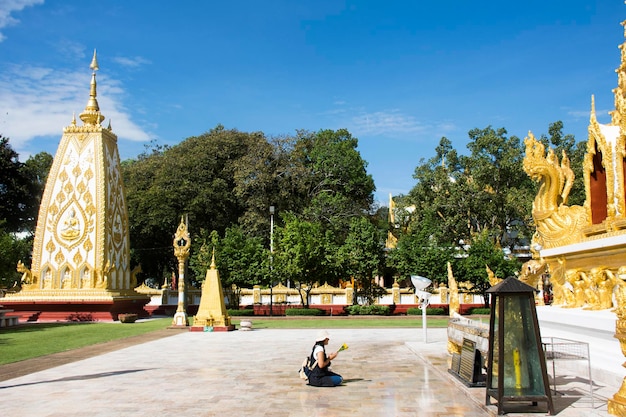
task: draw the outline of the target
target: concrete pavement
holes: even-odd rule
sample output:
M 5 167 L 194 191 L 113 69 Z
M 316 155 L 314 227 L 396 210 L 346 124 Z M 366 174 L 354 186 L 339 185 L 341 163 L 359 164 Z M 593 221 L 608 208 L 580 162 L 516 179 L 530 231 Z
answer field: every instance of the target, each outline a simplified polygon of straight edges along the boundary
M 335 388 L 318 388 L 307 386 L 296 374 L 301 361 L 310 351 L 317 330 L 306 329 L 288 330 L 258 329 L 250 332 L 200 333 L 173 331 L 173 336 L 145 342 L 0 382 L 0 414 L 8 416 L 154 416 L 399 416 L 487 416 L 496 414 L 496 406 L 485 406 L 485 388 L 468 388 L 447 372 L 449 366 L 446 329 L 428 329 L 426 343 L 422 328 L 397 329 L 331 329 L 330 349 L 335 349 L 345 342 L 350 346 L 333 363 L 333 369 L 344 376 L 345 385 Z M 613 339 L 614 315 L 608 312 L 584 312 L 601 314 L 576 317 L 579 312 L 548 307 L 538 307 L 542 336 L 590 341 L 594 404 L 592 408 L 587 373 L 575 370 L 575 364 L 558 363 L 556 369 L 557 391 L 553 398 L 557 415 L 566 417 L 606 415 L 606 402 L 619 388 L 624 374 L 623 361 L 617 340 Z M 516 408 L 508 411 L 511 416 L 537 415 Z M 540 402 L 537 412 L 545 415 L 545 407 Z

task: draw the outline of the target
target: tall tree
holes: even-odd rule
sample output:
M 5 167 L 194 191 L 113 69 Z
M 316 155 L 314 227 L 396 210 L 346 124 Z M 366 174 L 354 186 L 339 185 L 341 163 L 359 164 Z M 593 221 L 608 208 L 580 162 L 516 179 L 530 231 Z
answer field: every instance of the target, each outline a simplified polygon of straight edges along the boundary
M 206 272 L 214 255 L 216 264 L 222 284 L 227 290 L 234 287 L 234 291 L 226 291 L 232 296 L 229 297 L 230 307 L 238 308 L 241 288 L 247 288 L 259 284 L 267 284 L 266 280 L 269 276 L 269 251 L 263 244 L 263 240 L 258 237 L 252 237 L 246 234 L 241 226 L 228 227 L 223 238 L 219 239 L 217 232 L 213 231 L 209 237 L 202 233 L 203 237 L 195 244 L 199 248 L 190 259 L 190 265 L 199 281 L 204 280 Z
M 29 190 L 29 179 L 25 174 L 23 167 L 23 163 L 19 161 L 17 152 L 15 152 L 9 143 L 9 139 L 0 135 L 0 220 L 4 220 L 4 229 L 9 232 L 15 232 L 27 230 L 29 210 L 33 203 Z
M 497 278 L 505 278 L 513 275 L 520 269 L 521 265 L 516 259 L 512 259 L 505 257 L 501 247 L 494 243 L 494 239 L 489 230 L 486 229 L 475 235 L 471 242 L 463 247 L 461 255 L 457 257 L 454 266 L 455 276 L 459 277 L 464 281 L 470 282 L 473 286 L 473 291 L 483 296 L 486 305 L 488 305 L 488 298 L 485 291 L 491 287 L 488 279 L 487 266 L 492 271 Z
M 334 130 L 322 130 L 314 134 L 301 134 L 293 150 L 294 159 L 304 166 L 307 175 L 300 179 L 301 183 L 300 189 L 306 193 L 307 202 L 303 213 L 307 219 L 321 222 L 336 232 L 342 232 L 345 236 L 351 217 L 360 216 L 369 212 L 373 202 L 374 182 L 371 176 L 366 171 L 367 164 L 361 157 L 357 150 L 358 142 L 346 129 Z
M 190 231 L 204 229 L 217 231 L 222 235 L 230 225 L 236 224 L 246 209 L 246 200 L 239 198 L 233 191 L 236 185 L 235 174 L 237 170 L 237 161 L 249 153 L 250 149 L 256 146 L 262 135 L 245 133 L 218 126 L 207 133 L 187 139 L 175 146 L 140 156 L 137 161 L 126 161 L 122 164 L 125 180 L 130 220 L 131 245 L 134 249 L 134 262 L 140 262 L 148 275 L 161 278 L 165 270 L 175 268 L 171 245 L 171 237 L 175 230 L 182 214 L 188 216 Z
M 299 219 L 294 213 L 285 213 L 284 218 L 284 226 L 277 229 L 276 249 L 273 258 L 273 270 L 276 277 L 283 280 L 288 279 L 295 283 L 300 293 L 302 304 L 308 308 L 310 299 L 310 293 L 314 285 L 319 282 L 337 278 L 337 264 L 335 256 L 337 248 L 333 246 L 334 239 L 330 231 L 324 232 L 322 223 Z
M 353 304 L 357 303 L 358 298 L 363 299 L 367 304 L 371 304 L 377 297 L 381 295 L 381 288 L 373 282 L 373 278 L 382 271 L 382 267 L 384 262 L 383 241 L 383 236 L 378 228 L 363 216 L 353 218 L 350 222 L 349 231 L 344 243 L 340 248 L 339 253 L 339 261 L 346 273 L 355 279 L 356 284 L 355 292 L 356 298 L 352 300 Z
M 27 178 L 29 199 L 25 212 L 25 226 L 30 233 L 34 234 L 39 210 L 43 193 L 48 175 L 53 161 L 52 155 L 46 152 L 41 152 L 28 158 L 21 168 L 23 175 Z
M 469 132 L 470 141 L 467 146 L 471 153 L 470 157 L 464 158 L 464 165 L 466 172 L 471 178 L 475 194 L 473 199 L 472 212 L 470 220 L 474 234 L 489 228 L 497 242 L 503 246 L 514 245 L 533 235 L 528 226 L 531 216 L 529 203 L 534 195 L 534 187 L 531 180 L 523 171 L 524 148 L 518 138 L 514 136 L 508 137 L 506 130 L 502 128 L 495 130 L 489 126 L 484 129 L 474 129 Z

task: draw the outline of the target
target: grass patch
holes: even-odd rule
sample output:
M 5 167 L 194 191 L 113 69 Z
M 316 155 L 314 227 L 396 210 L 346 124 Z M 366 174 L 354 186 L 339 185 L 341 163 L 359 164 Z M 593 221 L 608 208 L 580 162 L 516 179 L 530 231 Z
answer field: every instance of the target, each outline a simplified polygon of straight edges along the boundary
M 172 318 L 161 319 L 138 322 L 132 324 L 110 323 L 48 323 L 32 324 L 3 328 L 0 332 L 0 349 L 2 353 L 0 357 L 0 365 L 78 348 L 91 345 L 129 337 L 163 329 L 171 324 Z

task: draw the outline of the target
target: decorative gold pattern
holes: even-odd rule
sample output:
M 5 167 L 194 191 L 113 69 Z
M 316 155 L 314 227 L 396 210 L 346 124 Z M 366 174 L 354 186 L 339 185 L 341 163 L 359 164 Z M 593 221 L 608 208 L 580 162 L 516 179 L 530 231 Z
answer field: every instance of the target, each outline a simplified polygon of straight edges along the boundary
M 41 203 L 33 249 L 33 259 L 31 269 L 20 263 L 17 268 L 27 277 L 20 293 L 10 294 L 8 298 L 19 298 L 31 300 L 64 300 L 109 299 L 122 296 L 135 297 L 140 295 L 132 290 L 130 271 L 130 250 L 128 234 L 128 216 L 124 194 L 116 137 L 111 130 L 99 124 L 104 120 L 97 101 L 96 81 L 97 59 L 94 51 L 89 101 L 80 117 L 84 124 L 78 127 L 74 116 L 70 125 L 64 129 L 47 181 Z

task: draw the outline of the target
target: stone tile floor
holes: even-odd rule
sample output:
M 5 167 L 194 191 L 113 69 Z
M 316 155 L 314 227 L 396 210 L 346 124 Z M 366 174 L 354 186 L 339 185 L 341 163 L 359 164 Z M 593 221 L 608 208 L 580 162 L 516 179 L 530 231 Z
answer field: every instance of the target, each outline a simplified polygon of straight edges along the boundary
M 99 416 L 327 416 L 487 416 L 496 414 L 496 406 L 485 406 L 485 388 L 468 388 L 447 372 L 448 364 L 446 329 L 429 329 L 426 344 L 422 329 L 331 329 L 330 351 L 345 342 L 350 346 L 333 362 L 333 369 L 344 377 L 345 385 L 334 388 L 311 388 L 298 378 L 297 371 L 302 360 L 310 352 L 317 329 L 280 330 L 259 329 L 248 332 L 212 333 L 171 331 L 173 335 L 111 351 L 103 346 L 102 353 L 21 376 L 0 379 L 0 416 L 46 416 L 50 417 Z M 596 415 L 606 415 L 606 400 L 617 390 L 613 387 L 596 386 L 594 407 L 591 406 L 587 382 L 580 378 L 569 381 L 559 381 L 558 390 L 569 395 L 554 397 L 557 415 L 566 417 Z M 508 410 L 511 416 L 538 415 L 517 409 Z M 537 413 L 546 414 L 541 403 Z M 0 374 L 4 374 L 5 367 L 0 367 Z

